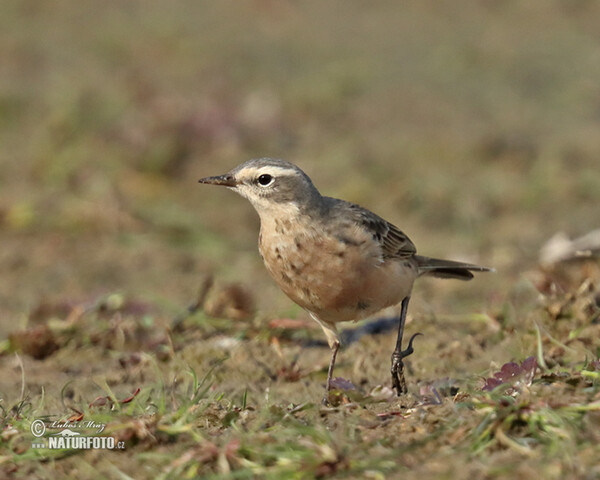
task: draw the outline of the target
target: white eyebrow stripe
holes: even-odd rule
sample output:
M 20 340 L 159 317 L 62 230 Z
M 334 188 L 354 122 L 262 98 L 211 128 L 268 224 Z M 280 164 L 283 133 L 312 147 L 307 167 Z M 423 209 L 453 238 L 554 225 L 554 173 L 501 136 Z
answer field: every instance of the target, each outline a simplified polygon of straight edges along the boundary
M 269 166 L 265 166 L 256 169 L 256 174 L 268 173 L 274 176 L 282 176 L 296 174 L 296 170 L 290 168 L 280 167 Z

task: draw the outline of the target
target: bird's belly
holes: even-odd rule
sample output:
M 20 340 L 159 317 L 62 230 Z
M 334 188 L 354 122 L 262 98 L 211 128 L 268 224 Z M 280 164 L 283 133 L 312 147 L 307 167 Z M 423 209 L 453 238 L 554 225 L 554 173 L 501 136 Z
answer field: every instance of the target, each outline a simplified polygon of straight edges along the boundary
M 375 250 L 368 238 L 350 245 L 335 238 L 314 236 L 301 238 L 275 234 L 265 238 L 262 234 L 259 248 L 267 269 L 283 291 L 295 302 L 328 324 L 368 317 L 384 308 L 397 304 L 410 293 L 417 271 L 411 260 L 398 259 L 381 261 L 380 252 Z

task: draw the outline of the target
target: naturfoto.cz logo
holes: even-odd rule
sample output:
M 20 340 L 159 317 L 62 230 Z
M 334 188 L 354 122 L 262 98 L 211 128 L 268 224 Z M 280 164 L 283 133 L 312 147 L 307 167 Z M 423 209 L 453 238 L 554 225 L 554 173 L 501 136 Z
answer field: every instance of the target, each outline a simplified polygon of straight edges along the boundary
M 113 437 L 103 436 L 88 436 L 82 434 L 74 430 L 83 428 L 87 429 L 94 428 L 98 433 L 104 430 L 106 424 L 101 424 L 92 422 L 60 423 L 54 422 L 47 426 L 45 422 L 41 419 L 37 419 L 32 422 L 30 429 L 36 439 L 32 444 L 32 448 L 65 449 L 125 449 L 125 444 L 121 441 L 117 442 Z M 60 429 L 58 433 L 46 435 L 47 428 Z

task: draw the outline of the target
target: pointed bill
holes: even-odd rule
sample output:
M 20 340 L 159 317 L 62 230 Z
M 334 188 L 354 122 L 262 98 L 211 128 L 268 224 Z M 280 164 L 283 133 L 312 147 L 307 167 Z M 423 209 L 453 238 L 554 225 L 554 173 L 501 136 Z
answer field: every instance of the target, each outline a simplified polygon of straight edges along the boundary
M 237 184 L 235 178 L 230 174 L 224 174 L 224 175 L 208 177 L 200 179 L 199 183 L 224 186 L 231 187 L 235 187 Z

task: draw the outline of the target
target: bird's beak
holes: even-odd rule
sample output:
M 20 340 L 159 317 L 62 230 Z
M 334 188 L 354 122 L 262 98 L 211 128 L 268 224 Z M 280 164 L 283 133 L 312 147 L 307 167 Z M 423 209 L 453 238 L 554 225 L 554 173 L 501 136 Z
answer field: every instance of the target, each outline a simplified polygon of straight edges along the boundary
M 203 178 L 199 180 L 199 183 L 224 186 L 231 187 L 236 187 L 237 183 L 233 175 L 229 174 L 225 174 L 223 175 L 215 176 Z

